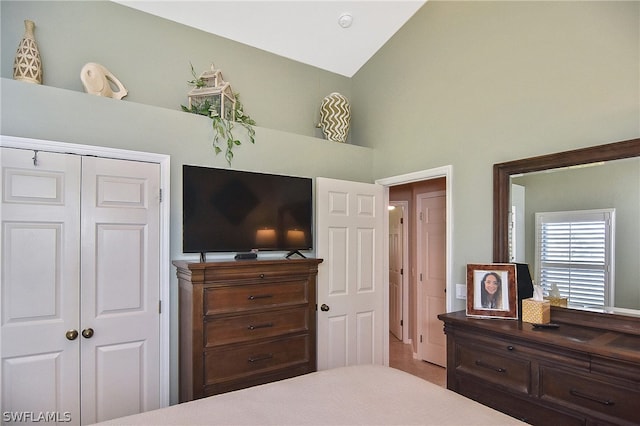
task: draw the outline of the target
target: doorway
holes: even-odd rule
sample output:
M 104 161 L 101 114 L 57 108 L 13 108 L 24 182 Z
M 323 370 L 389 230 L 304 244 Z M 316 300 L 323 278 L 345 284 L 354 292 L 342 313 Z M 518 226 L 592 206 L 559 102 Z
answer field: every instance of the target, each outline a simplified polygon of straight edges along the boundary
M 409 260 L 406 275 L 409 283 L 408 290 L 402 295 L 408 308 L 408 321 L 404 321 L 404 327 L 407 338 L 405 342 L 410 344 L 414 359 L 419 360 L 423 359 L 420 350 L 420 337 L 424 340 L 427 327 L 431 330 L 439 330 L 444 341 L 441 322 L 437 319 L 437 314 L 451 310 L 452 302 L 446 295 L 456 294 L 450 290 L 451 284 L 452 210 L 451 206 L 452 192 L 452 169 L 450 165 L 438 168 L 380 180 L 376 182 L 386 187 L 389 199 L 389 205 L 405 202 L 409 205 L 404 221 L 408 228 L 408 252 L 406 256 Z M 445 205 L 443 230 L 444 242 L 444 263 L 442 267 L 442 293 L 445 293 L 444 306 L 441 312 L 430 313 L 428 318 L 431 322 L 431 327 L 427 326 L 429 322 L 420 321 L 418 297 L 420 288 L 417 253 L 417 229 L 416 212 L 417 194 L 434 192 L 439 190 L 445 195 L 444 200 Z M 390 293 L 386 302 L 392 301 Z M 388 333 L 389 339 L 393 339 L 393 335 Z

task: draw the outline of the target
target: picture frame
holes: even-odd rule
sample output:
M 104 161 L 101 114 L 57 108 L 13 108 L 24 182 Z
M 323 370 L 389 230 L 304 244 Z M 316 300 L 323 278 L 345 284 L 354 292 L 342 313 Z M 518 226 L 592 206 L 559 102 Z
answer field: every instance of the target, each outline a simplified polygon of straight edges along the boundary
M 487 318 L 518 319 L 518 296 L 516 270 L 516 265 L 512 263 L 493 263 L 491 264 L 467 264 L 467 295 L 466 312 L 467 316 Z

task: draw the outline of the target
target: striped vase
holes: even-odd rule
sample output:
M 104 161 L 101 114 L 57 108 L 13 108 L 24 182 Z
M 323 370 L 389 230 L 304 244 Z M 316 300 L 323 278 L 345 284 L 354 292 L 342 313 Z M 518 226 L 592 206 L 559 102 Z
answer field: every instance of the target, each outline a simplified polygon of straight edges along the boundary
M 342 143 L 346 142 L 350 124 L 351 115 L 349 102 L 346 97 L 336 92 L 334 92 L 325 97 L 321 103 L 320 114 L 320 121 L 319 125 L 322 129 L 326 139 L 329 140 Z

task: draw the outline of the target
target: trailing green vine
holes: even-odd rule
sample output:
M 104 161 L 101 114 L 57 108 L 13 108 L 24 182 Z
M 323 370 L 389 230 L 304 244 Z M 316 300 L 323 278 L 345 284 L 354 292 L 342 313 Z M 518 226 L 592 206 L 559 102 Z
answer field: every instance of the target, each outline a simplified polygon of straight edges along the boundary
M 212 127 L 214 131 L 213 146 L 216 155 L 222 152 L 224 146 L 226 162 L 230 165 L 233 159 L 233 147 L 241 145 L 241 141 L 233 136 L 233 130 L 236 124 L 238 124 L 246 129 L 249 140 L 252 144 L 255 144 L 255 130 L 253 127 L 256 123 L 251 117 L 244 112 L 244 107 L 239 98 L 239 93 L 233 93 L 235 100 L 235 107 L 233 113 L 233 120 L 226 120 L 219 116 L 218 109 L 209 99 L 197 104 L 192 104 L 190 108 L 181 104 L 181 109 L 186 112 L 207 116 L 212 119 Z M 201 88 L 205 86 L 204 80 L 196 76 L 193 66 L 191 64 L 191 72 L 193 76 L 193 80 L 188 81 L 188 84 L 197 88 Z

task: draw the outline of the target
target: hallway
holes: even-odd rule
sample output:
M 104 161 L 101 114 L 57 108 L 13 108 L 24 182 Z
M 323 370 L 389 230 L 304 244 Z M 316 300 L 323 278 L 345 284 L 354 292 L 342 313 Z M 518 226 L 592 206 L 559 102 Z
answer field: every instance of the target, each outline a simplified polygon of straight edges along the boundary
M 446 369 L 437 365 L 413 358 L 411 345 L 403 343 L 390 333 L 389 338 L 389 366 L 407 372 L 443 387 L 446 387 Z

